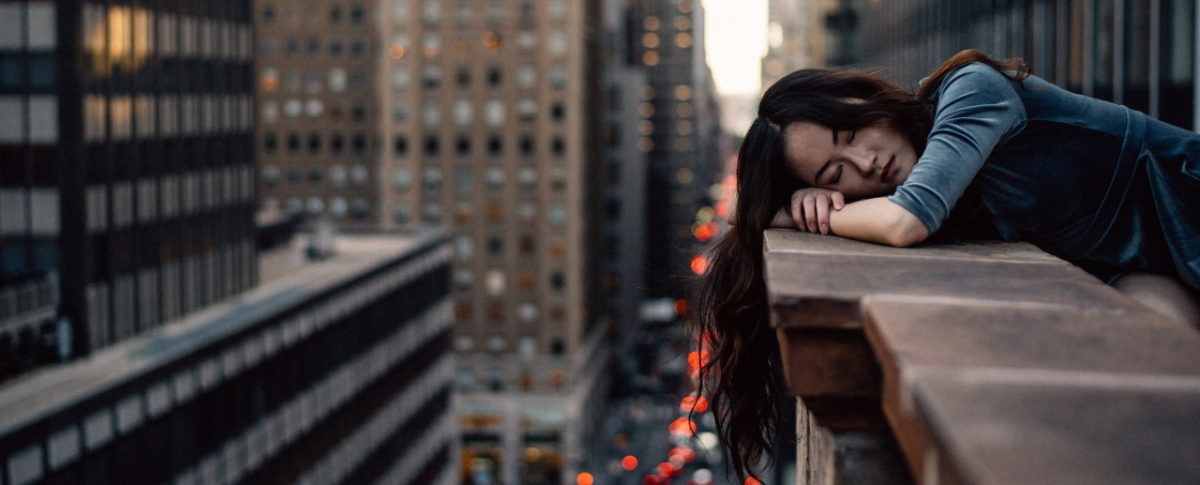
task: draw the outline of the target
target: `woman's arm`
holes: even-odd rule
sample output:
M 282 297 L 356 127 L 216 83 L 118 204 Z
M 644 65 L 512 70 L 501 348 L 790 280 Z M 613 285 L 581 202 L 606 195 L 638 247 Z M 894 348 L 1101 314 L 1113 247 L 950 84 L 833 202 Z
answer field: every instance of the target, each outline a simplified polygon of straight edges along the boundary
M 929 235 L 929 231 L 921 220 L 904 208 L 884 197 L 876 197 L 846 204 L 841 210 L 831 210 L 829 216 L 829 224 L 833 234 L 845 237 L 899 247 L 912 246 L 925 240 Z

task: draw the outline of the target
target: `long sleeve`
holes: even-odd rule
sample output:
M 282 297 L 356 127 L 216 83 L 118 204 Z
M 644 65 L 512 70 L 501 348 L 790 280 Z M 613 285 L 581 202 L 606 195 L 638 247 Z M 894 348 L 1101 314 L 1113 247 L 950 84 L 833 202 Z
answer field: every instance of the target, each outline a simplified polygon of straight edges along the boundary
M 907 179 L 888 199 L 914 214 L 931 233 L 936 232 L 997 144 L 1020 130 L 1026 119 L 1023 103 L 1015 90 L 1020 88 L 1007 78 L 987 65 L 975 63 L 960 68 L 947 76 L 940 87 L 934 121 L 925 150 Z

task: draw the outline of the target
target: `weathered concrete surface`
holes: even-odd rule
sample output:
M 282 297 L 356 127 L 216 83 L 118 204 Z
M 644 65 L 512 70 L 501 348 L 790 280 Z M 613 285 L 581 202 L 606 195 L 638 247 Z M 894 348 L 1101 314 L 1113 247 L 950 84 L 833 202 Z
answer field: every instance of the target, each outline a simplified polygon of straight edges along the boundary
M 812 424 L 839 437 L 858 429 L 868 435 L 876 431 L 880 406 L 911 470 L 920 483 L 1180 483 L 1200 483 L 1195 457 L 1200 454 L 1200 335 L 1154 314 L 1079 269 L 1025 244 L 998 243 L 923 247 L 902 249 L 792 231 L 767 231 L 764 259 L 772 321 L 778 331 L 789 387 L 804 403 Z

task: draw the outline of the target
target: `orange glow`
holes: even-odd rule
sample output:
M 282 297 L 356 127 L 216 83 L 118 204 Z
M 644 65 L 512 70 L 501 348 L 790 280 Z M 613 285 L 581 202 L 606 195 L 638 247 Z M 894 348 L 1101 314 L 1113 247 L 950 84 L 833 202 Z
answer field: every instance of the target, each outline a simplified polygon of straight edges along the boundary
M 714 236 L 712 229 L 709 224 L 700 224 L 693 230 L 693 234 L 696 239 L 701 242 L 706 242 Z
M 638 459 L 631 455 L 629 455 L 624 457 L 621 461 L 622 468 L 627 471 L 631 471 L 637 468 L 638 464 Z
M 743 485 L 762 485 L 761 482 L 756 479 L 752 477 L 747 477 L 743 483 Z
M 671 423 L 669 429 L 672 434 L 679 435 L 689 436 L 695 433 L 696 429 L 696 423 L 685 417 L 680 417 Z
M 672 449 L 669 454 L 672 460 L 678 459 L 683 463 L 690 463 L 694 461 L 696 457 L 696 453 L 690 448 L 681 446 Z
M 398 45 L 394 45 L 389 48 L 389 56 L 393 59 L 397 60 L 403 58 L 405 54 L 405 50 L 403 46 Z
M 500 38 L 496 33 L 492 32 L 488 32 L 484 34 L 482 42 L 483 46 L 489 51 L 494 52 L 498 50 L 500 46 Z
M 688 354 L 688 362 L 690 367 L 694 368 L 698 368 L 707 364 L 711 357 L 710 353 L 707 351 L 693 351 Z
M 657 468 L 659 475 L 666 477 L 670 476 L 674 470 L 669 462 L 665 462 L 658 464 Z
M 576 485 L 593 485 L 594 481 L 594 477 L 590 473 L 584 472 L 578 475 L 576 479 Z
M 706 273 L 708 261 L 706 255 L 698 255 L 691 259 L 690 267 L 694 274 L 702 274 Z
M 700 413 L 704 412 L 708 409 L 709 404 L 706 398 L 693 396 L 689 395 L 681 399 L 680 407 L 683 412 L 690 412 L 694 411 Z
M 688 301 L 685 299 L 677 299 L 674 304 L 675 312 L 679 315 L 685 315 L 688 309 Z

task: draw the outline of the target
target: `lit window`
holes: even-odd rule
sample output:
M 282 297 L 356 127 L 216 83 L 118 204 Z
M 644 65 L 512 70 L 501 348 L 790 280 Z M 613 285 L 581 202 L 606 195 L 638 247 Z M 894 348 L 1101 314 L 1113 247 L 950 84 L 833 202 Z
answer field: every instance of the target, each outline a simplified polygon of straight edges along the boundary
M 689 30 L 691 27 L 691 20 L 688 16 L 680 15 L 675 17 L 674 23 L 676 30 Z
M 691 104 L 692 103 L 682 102 L 677 105 L 676 110 L 676 114 L 680 117 L 690 117 L 694 114 L 694 110 Z
M 433 167 L 425 168 L 424 177 L 424 184 L 426 189 L 433 190 L 439 188 L 442 182 L 442 174 L 440 169 Z
M 474 273 L 469 269 L 460 269 L 455 272 L 455 282 L 459 289 L 464 290 L 469 290 L 474 281 Z
M 395 22 L 404 22 L 408 20 L 410 15 L 410 9 L 409 0 L 393 0 L 392 17 Z
M 486 51 L 490 53 L 495 53 L 499 51 L 501 44 L 500 36 L 494 32 L 485 32 L 482 37 L 482 41 L 481 42 Z
M 659 47 L 660 43 L 660 39 L 657 33 L 648 32 L 643 35 L 642 40 L 642 45 L 647 48 L 653 49 Z
M 398 60 L 403 58 L 407 51 L 406 50 L 410 43 L 409 36 L 405 33 L 397 33 L 393 35 L 390 46 L 388 48 L 388 55 L 391 59 Z
M 460 125 L 465 125 L 471 122 L 473 117 L 473 108 L 471 102 L 468 100 L 463 99 L 457 101 L 455 104 L 454 113 L 455 121 Z
M 277 166 L 273 164 L 269 164 L 264 167 L 262 171 L 263 182 L 269 186 L 273 186 L 279 181 L 280 172 Z
M 301 113 L 303 108 L 300 100 L 296 99 L 290 99 L 285 102 L 284 107 L 284 114 L 289 118 L 294 118 L 298 117 Z
M 560 227 L 565 225 L 567 218 L 565 206 L 559 202 L 551 205 L 548 214 L 548 220 L 553 226 Z
M 329 82 L 330 90 L 336 93 L 340 93 L 345 90 L 347 83 L 347 78 L 346 71 L 341 68 L 332 68 L 329 74 Z
M 518 204 L 517 214 L 522 218 L 526 220 L 532 220 L 537 214 L 537 209 L 536 204 L 530 201 L 524 201 Z
M 397 91 L 401 91 L 407 89 L 411 82 L 411 71 L 406 67 L 398 66 L 393 68 L 391 79 L 392 88 Z
M 550 86 L 557 89 L 565 87 L 567 80 L 566 70 L 561 66 L 553 66 L 549 68 L 548 77 Z
M 518 68 L 516 74 L 518 84 L 524 88 L 528 88 L 533 87 L 537 80 L 537 71 L 533 66 L 527 65 L 523 65 Z
M 262 70 L 261 79 L 261 88 L 263 92 L 273 92 L 277 90 L 279 86 L 279 74 L 277 70 L 273 68 L 266 68 Z
M 330 212 L 332 216 L 339 219 L 344 217 L 348 209 L 348 205 L 345 199 L 341 197 L 333 197 L 330 202 Z
M 305 110 L 309 117 L 319 117 L 323 112 L 323 103 L 318 99 L 313 98 L 307 101 L 306 105 Z
M 467 167 L 459 166 L 461 167 L 456 167 L 455 174 L 455 184 L 457 189 L 461 192 L 469 192 L 472 188 L 472 171 Z
M 350 174 L 351 182 L 355 185 L 363 185 L 367 180 L 369 171 L 365 165 L 360 163 L 356 163 L 351 166 Z
M 523 30 L 517 34 L 517 38 L 516 42 L 519 48 L 526 51 L 531 50 L 536 47 L 537 39 L 536 34 L 531 31 Z
M 315 215 L 319 215 L 324 209 L 324 204 L 321 198 L 313 196 L 309 198 L 307 204 L 307 208 L 310 214 Z
M 498 188 L 502 186 L 505 179 L 505 174 L 503 168 L 499 167 L 489 167 L 486 172 L 486 179 L 489 186 L 493 188 Z
M 436 33 L 429 32 L 423 36 L 423 52 L 426 58 L 436 57 L 440 49 L 441 43 L 440 36 Z
M 691 135 L 694 129 L 693 125 L 690 121 L 686 120 L 679 120 L 676 125 L 676 130 L 679 135 L 684 136 Z
M 533 186 L 537 180 L 537 171 L 531 167 L 521 167 L 517 173 L 517 180 L 520 185 L 527 188 Z
M 505 339 L 499 336 L 493 336 L 489 338 L 487 345 L 489 351 L 496 353 L 503 352 L 507 346 Z M 502 378 L 498 375 L 493 375 L 491 379 L 493 383 L 491 388 L 498 392 L 503 390 L 504 386 Z M 499 307 L 495 307 L 496 309 L 490 313 L 490 318 L 497 321 L 502 319 L 503 312 Z
M 441 121 L 440 114 L 440 103 L 436 100 L 426 100 L 423 106 L 423 120 L 426 125 L 429 126 L 437 125 Z
M 655 66 L 659 64 L 660 60 L 659 54 L 655 51 L 647 51 L 643 53 L 643 64 L 647 66 Z
M 682 101 L 686 101 L 691 99 L 692 95 L 692 91 L 690 86 L 683 84 L 675 86 L 674 93 L 676 99 Z
M 490 0 L 488 8 L 488 19 L 493 22 L 499 21 L 503 19 L 504 13 L 503 5 L 501 0 Z
M 653 134 L 655 130 L 655 126 L 653 122 L 649 120 L 645 119 L 640 121 L 638 127 L 638 131 L 641 135 L 646 136 Z
M 548 8 L 548 12 L 551 19 L 556 20 L 561 20 L 565 19 L 567 11 L 566 0 L 551 0 Z
M 424 4 L 423 19 L 427 22 L 435 22 L 439 20 L 441 15 L 440 6 L 440 1 L 426 1 Z
M 660 27 L 660 22 L 657 16 L 646 16 L 643 22 L 645 29 L 651 31 L 657 31 Z
M 505 120 L 505 111 L 503 102 L 500 100 L 489 100 L 486 106 L 486 121 L 489 125 L 496 126 L 503 124 Z
M 526 98 L 518 102 L 517 107 L 518 116 L 524 121 L 531 121 L 535 118 L 537 110 L 537 105 L 532 99 Z
M 322 85 L 321 82 L 321 74 L 320 70 L 314 69 L 310 69 L 307 73 L 305 79 L 305 89 L 308 94 L 313 95 L 320 93 Z
M 684 32 L 682 32 L 675 35 L 675 43 L 676 47 L 681 48 L 687 48 L 691 47 L 693 42 L 691 34 Z
M 412 180 L 411 174 L 408 169 L 401 168 L 394 171 L 393 176 L 393 184 L 396 190 L 403 191 L 407 190 L 411 186 Z
M 469 0 L 458 0 L 456 10 L 457 20 L 460 22 L 465 22 L 470 21 L 473 11 Z
M 562 32 L 554 32 L 549 35 L 548 44 L 550 55 L 559 56 L 565 54 L 567 49 L 567 42 L 565 34 Z
M 492 270 L 487 273 L 486 278 L 485 285 L 489 294 L 493 296 L 497 296 L 503 293 L 506 287 L 506 281 L 505 274 L 499 270 Z

